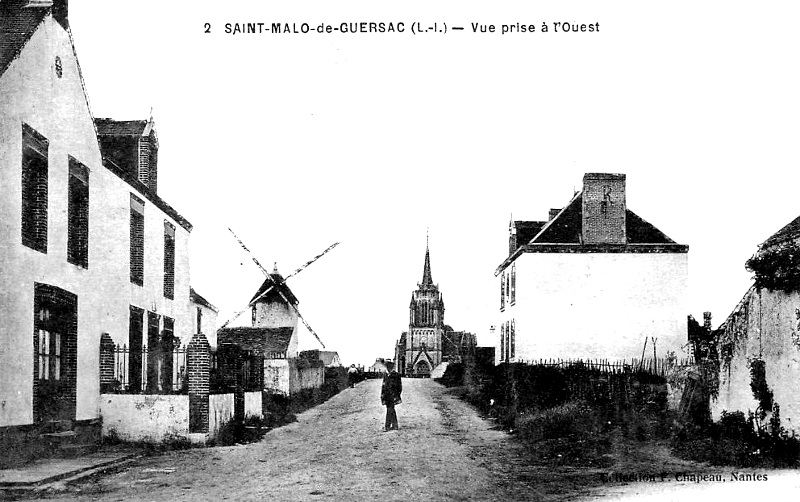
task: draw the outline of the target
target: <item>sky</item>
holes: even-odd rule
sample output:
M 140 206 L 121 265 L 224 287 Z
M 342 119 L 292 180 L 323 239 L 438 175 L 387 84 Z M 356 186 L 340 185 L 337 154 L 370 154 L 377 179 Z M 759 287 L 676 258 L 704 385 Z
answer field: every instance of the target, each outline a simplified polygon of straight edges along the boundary
M 798 197 L 800 120 L 799 7 L 794 2 L 680 1 L 665 3 L 628 1 L 438 2 L 133 0 L 83 0 L 70 2 L 70 24 L 93 115 L 123 120 L 154 118 L 159 138 L 159 195 L 191 222 L 191 282 L 196 290 L 219 308 L 219 325 L 247 304 L 264 277 L 228 232 L 231 227 L 266 268 L 287 274 L 335 242 L 342 244 L 287 282 L 300 301 L 300 311 L 329 349 L 338 351 L 344 363 L 371 364 L 378 357 L 392 358 L 394 343 L 408 326 L 408 303 L 421 278 L 428 234 L 433 274 L 445 299 L 445 323 L 477 334 L 479 345 L 493 345 L 490 329 L 499 314 L 499 283 L 493 272 L 507 255 L 509 220 L 545 220 L 549 209 L 565 206 L 588 172 L 626 173 L 628 207 L 679 243 L 690 245 L 688 316 L 712 311 L 714 326 L 723 321 L 748 289 L 751 278 L 743 264 L 766 238 L 800 215 Z M 224 23 L 308 23 L 310 27 L 363 21 L 404 23 L 404 33 L 225 34 Z M 597 32 L 554 33 L 554 23 L 600 24 Z M 535 24 L 534 33 L 500 34 L 502 24 Z M 409 33 L 413 22 L 448 27 L 447 33 Z M 301 328 L 300 349 L 322 348 L 305 329 Z M 495 33 L 473 33 L 472 23 L 496 26 Z

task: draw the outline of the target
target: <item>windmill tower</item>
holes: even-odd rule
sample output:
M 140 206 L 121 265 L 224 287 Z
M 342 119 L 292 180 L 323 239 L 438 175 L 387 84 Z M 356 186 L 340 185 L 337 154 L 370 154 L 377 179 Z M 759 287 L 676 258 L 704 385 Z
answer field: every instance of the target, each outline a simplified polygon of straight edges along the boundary
M 252 307 L 252 326 L 269 328 L 288 327 L 297 328 L 299 318 L 295 307 L 300 303 L 277 269 L 276 263 L 270 278 L 266 279 L 251 299 L 254 303 Z M 272 290 L 262 294 L 272 286 Z

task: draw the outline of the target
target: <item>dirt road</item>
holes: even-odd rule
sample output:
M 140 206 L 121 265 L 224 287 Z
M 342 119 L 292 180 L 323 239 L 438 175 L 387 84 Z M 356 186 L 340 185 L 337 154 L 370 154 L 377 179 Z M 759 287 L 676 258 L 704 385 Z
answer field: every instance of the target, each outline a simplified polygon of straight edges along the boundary
M 124 471 L 72 487 L 60 494 L 52 494 L 51 498 L 69 500 L 314 500 L 327 499 L 350 500 L 491 500 L 499 498 L 529 500 L 531 496 L 521 497 L 518 486 L 511 497 L 510 462 L 513 458 L 506 433 L 490 429 L 491 423 L 479 418 L 472 408 L 447 393 L 445 388 L 430 380 L 404 379 L 403 404 L 397 406 L 400 430 L 384 433 L 382 429 L 385 411 L 379 400 L 380 380 L 366 381 L 335 396 L 325 403 L 299 415 L 298 422 L 270 431 L 262 441 L 255 444 L 182 451 L 162 456 L 146 458 Z
M 615 499 L 635 494 L 653 496 L 655 486 L 638 484 L 602 484 L 600 472 L 590 472 L 585 469 L 534 467 L 524 460 L 525 452 L 506 433 L 491 429 L 491 422 L 481 419 L 472 408 L 448 393 L 447 389 L 430 380 L 404 379 L 403 404 L 397 407 L 400 430 L 384 433 L 382 429 L 385 412 L 379 401 L 380 381 L 364 381 L 352 389 L 347 389 L 327 402 L 298 416 L 298 422 L 271 431 L 257 444 L 187 450 L 161 456 L 145 458 L 121 472 L 97 478 L 46 496 L 56 500 L 140 500 L 144 501 L 203 500 L 418 500 L 551 500 L 600 497 Z M 692 489 L 692 483 L 672 483 L 670 489 Z

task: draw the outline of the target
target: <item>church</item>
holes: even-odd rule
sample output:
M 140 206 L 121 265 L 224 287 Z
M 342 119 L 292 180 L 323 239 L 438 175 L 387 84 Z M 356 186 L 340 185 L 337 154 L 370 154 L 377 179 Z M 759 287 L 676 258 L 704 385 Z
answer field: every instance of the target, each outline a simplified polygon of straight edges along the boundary
M 422 281 L 412 293 L 409 309 L 409 328 L 407 332 L 403 332 L 395 347 L 396 370 L 403 376 L 416 377 L 428 377 L 434 369 L 444 362 L 456 361 L 476 346 L 476 338 L 474 334 L 463 332 L 455 332 L 451 327 L 444 324 L 444 308 L 443 295 L 432 279 L 429 247 L 426 243 L 426 248 Z

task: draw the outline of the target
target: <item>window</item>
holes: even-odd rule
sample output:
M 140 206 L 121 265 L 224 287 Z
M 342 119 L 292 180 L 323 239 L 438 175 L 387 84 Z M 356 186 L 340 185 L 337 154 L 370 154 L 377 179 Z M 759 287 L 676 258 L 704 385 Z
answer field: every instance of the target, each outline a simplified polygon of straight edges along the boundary
M 68 223 L 67 258 L 69 262 L 84 268 L 88 268 L 89 200 L 89 173 L 87 168 L 74 159 L 70 158 L 69 167 L 68 196 Z
M 510 288 L 510 301 L 511 305 L 515 305 L 515 295 L 516 297 L 515 291 L 516 279 L 515 262 L 512 266 L 510 280 L 511 283 Z
M 131 194 L 130 205 L 131 203 L 130 216 L 130 278 L 132 283 L 143 286 L 144 278 L 144 201 Z
M 514 356 L 511 353 L 511 332 L 510 323 L 508 320 L 505 325 L 506 341 L 506 358 L 509 359 Z
M 506 357 L 505 354 L 505 325 L 501 323 L 501 335 L 500 354 L 500 358 L 501 362 L 505 361 Z
M 164 225 L 164 297 L 170 299 L 174 299 L 175 279 L 175 227 L 165 220 Z
M 160 381 L 160 386 L 159 390 L 162 392 L 171 392 L 173 389 L 173 380 L 174 366 L 173 353 L 175 349 L 174 324 L 174 319 L 164 315 L 163 329 L 161 342 Z
M 128 377 L 129 385 L 129 390 L 133 392 L 138 392 L 142 390 L 143 343 L 143 322 L 144 310 L 130 305 L 129 330 L 129 345 L 130 349 L 129 360 L 129 373 Z
M 505 274 L 501 274 L 501 312 L 505 307 Z
M 61 380 L 61 334 L 52 332 L 44 329 L 38 329 L 38 336 L 39 345 L 38 350 L 39 380 Z M 45 322 L 49 321 L 50 315 L 50 311 L 46 309 L 39 310 L 40 321 Z
M 160 334 L 161 316 L 156 313 L 147 311 L 147 360 L 146 385 L 147 393 L 157 393 L 160 380 L 159 376 L 161 371 L 160 358 L 160 349 L 161 345 Z
M 511 319 L 510 330 L 510 357 L 513 359 L 515 356 L 515 320 Z
M 25 124 L 22 125 L 22 179 L 21 230 L 22 244 L 42 253 L 47 253 L 48 221 L 48 153 L 49 141 Z

